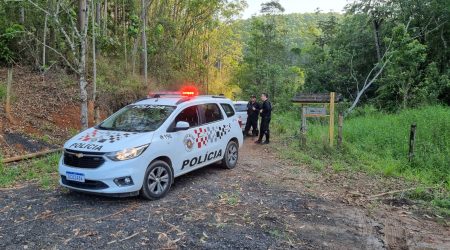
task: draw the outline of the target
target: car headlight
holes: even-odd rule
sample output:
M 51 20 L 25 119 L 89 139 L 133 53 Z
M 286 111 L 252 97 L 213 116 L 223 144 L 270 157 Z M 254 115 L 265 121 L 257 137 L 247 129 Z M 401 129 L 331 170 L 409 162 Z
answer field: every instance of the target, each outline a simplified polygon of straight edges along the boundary
M 106 154 L 106 156 L 110 159 L 114 161 L 120 161 L 132 159 L 137 157 L 143 153 L 147 148 L 150 144 L 146 144 L 138 147 L 130 148 L 119 151 L 113 152 Z

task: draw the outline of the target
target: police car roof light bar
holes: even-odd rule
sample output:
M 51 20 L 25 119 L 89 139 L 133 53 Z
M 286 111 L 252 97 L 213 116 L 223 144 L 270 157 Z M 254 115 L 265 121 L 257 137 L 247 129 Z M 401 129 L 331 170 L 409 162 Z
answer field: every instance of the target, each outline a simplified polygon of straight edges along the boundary
M 193 86 L 184 86 L 186 87 L 182 87 L 180 91 L 182 96 L 187 97 L 194 97 L 199 95 L 199 92 L 197 88 Z

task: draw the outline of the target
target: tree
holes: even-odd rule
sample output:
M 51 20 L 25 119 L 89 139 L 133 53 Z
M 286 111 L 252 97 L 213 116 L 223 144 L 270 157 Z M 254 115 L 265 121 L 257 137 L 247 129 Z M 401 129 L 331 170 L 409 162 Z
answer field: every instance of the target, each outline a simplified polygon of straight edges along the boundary
M 303 70 L 297 65 L 298 54 L 298 50 L 289 48 L 284 38 L 285 34 L 285 20 L 283 16 L 278 14 L 284 10 L 276 0 L 262 5 L 262 10 L 265 14 L 259 17 L 253 17 L 251 20 L 248 40 L 247 45 L 244 49 L 244 56 L 239 68 L 232 80 L 238 84 L 242 90 L 241 96 L 246 99 L 252 94 L 267 92 L 277 106 L 282 110 L 289 109 L 291 95 L 297 91 L 303 83 Z
M 377 97 L 379 105 L 387 108 L 398 107 L 407 108 L 415 105 L 411 102 L 419 96 L 417 94 L 422 81 L 421 77 L 422 73 L 421 66 L 426 60 L 426 46 L 422 44 L 417 40 L 411 38 L 407 31 L 405 26 L 400 25 L 394 29 L 393 34 L 392 50 L 388 53 L 391 59 L 391 63 L 386 68 L 385 74 L 381 80 L 382 84 L 378 90 L 377 89 L 378 95 Z M 421 100 L 415 100 L 418 104 Z M 432 92 L 431 88 L 429 91 Z
M 40 41 L 36 38 L 34 39 L 53 51 L 63 59 L 67 66 L 69 66 L 73 71 L 77 73 L 79 81 L 81 111 L 80 116 L 81 125 L 82 129 L 88 129 L 88 105 L 87 84 L 86 67 L 87 45 L 87 41 L 88 21 L 89 17 L 88 8 L 89 4 L 88 0 L 78 0 L 78 17 L 77 19 L 78 25 L 74 25 L 74 21 L 69 15 L 69 24 L 63 23 L 60 15 L 62 11 L 66 11 L 62 5 L 61 0 L 58 0 L 56 4 L 56 9 L 55 13 L 50 13 L 47 9 L 30 0 L 28 2 L 45 14 L 52 18 L 59 30 L 63 35 L 67 44 L 70 48 L 71 56 L 69 58 L 65 56 L 58 50 Z M 67 29 L 71 29 L 69 34 Z M 79 48 L 76 47 L 78 43 Z M 69 35 L 71 33 L 74 35 Z

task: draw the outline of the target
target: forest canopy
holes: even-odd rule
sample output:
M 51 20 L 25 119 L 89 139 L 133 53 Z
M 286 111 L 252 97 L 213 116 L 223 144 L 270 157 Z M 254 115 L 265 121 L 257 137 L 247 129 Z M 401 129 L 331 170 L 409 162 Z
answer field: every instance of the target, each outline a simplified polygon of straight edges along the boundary
M 144 0 L 138 1 L 110 0 L 75 1 L 57 0 L 29 0 L 25 1 L 4 1 L 0 3 L 0 65 L 28 65 L 37 71 L 44 73 L 52 68 L 60 68 L 77 77 L 80 89 L 80 102 L 84 113 L 88 100 L 96 101 L 99 95 L 114 95 L 121 91 L 129 91 L 139 95 L 151 90 L 172 90 L 187 82 L 193 83 L 204 93 L 225 94 L 231 98 L 247 99 L 250 94 L 268 92 L 276 106 L 281 110 L 290 110 L 290 99 L 296 92 L 338 92 L 344 96 L 350 110 L 364 103 L 389 111 L 437 103 L 450 103 L 449 39 L 450 35 L 450 4 L 448 0 L 357 0 L 348 4 L 344 14 L 331 13 L 284 14 L 285 8 L 277 1 L 268 1 L 262 4 L 260 14 L 244 20 L 239 18 L 246 5 L 245 0 Z M 82 115 L 82 123 L 87 126 L 86 118 Z

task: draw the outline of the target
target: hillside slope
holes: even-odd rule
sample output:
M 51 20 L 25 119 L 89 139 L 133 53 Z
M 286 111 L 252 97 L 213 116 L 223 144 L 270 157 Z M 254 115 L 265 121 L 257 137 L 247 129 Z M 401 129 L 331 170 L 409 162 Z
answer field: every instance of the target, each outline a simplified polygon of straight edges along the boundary
M 3 157 L 5 157 L 43 150 L 47 148 L 59 145 L 72 134 L 79 129 L 79 108 L 76 101 L 78 96 L 76 83 L 73 77 L 59 71 L 51 71 L 44 75 L 33 71 L 29 68 L 25 67 L 14 67 L 13 72 L 12 95 L 12 120 L 7 119 L 4 110 L 4 102 L 0 103 L 0 141 L 0 147 Z M 6 84 L 7 68 L 0 68 L 0 84 Z

